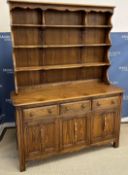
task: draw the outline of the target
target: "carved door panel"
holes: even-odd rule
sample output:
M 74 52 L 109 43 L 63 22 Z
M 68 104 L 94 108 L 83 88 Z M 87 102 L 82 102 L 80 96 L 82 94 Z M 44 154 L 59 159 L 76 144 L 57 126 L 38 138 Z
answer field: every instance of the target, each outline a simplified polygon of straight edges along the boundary
M 39 121 L 34 123 L 35 122 L 25 124 L 24 136 L 25 140 L 26 156 L 37 156 L 41 154 L 42 153 L 52 153 L 57 151 L 58 149 L 58 138 L 59 140 L 58 133 L 58 124 L 57 119 L 51 118 L 47 118 L 49 119 L 43 119 Z
M 60 130 L 61 134 L 60 136 L 61 144 L 61 148 L 64 149 L 68 148 L 73 147 L 75 142 L 74 137 L 75 139 L 74 121 L 74 117 L 73 117 L 67 116 L 69 117 L 62 117 L 61 124 L 60 122 L 61 128 L 61 132 Z
M 27 157 L 31 155 L 36 155 L 41 153 L 41 144 L 40 142 L 41 138 L 40 125 L 38 124 L 34 125 L 30 125 L 26 124 L 25 127 L 24 133 L 25 147 L 25 152 Z
M 85 115 L 81 115 L 83 116 L 77 116 L 79 117 L 74 116 L 70 116 L 62 117 L 61 124 L 61 138 L 60 136 L 61 144 L 61 148 L 62 150 L 73 147 L 84 144 L 88 144 L 89 142 L 89 117 Z
M 106 139 L 110 139 L 114 137 L 116 134 L 116 120 L 118 120 L 118 110 L 109 110 L 111 111 L 107 110 L 109 111 L 103 111 L 105 112 L 99 111 L 95 112 L 94 116 L 92 116 L 91 121 L 91 141 L 92 143 L 95 142 L 101 141 Z
M 44 120 L 42 124 L 41 125 L 41 136 L 42 140 L 41 138 L 42 142 L 41 144 L 42 146 L 42 151 L 46 153 L 55 152 L 58 150 L 59 140 L 59 129 L 58 120 L 56 119 L 49 118 L 51 119 Z
M 75 128 L 75 144 L 87 144 L 89 143 L 89 139 L 90 127 L 89 116 L 84 115 L 82 116 L 76 117 L 74 121 L 75 123 L 74 122 Z

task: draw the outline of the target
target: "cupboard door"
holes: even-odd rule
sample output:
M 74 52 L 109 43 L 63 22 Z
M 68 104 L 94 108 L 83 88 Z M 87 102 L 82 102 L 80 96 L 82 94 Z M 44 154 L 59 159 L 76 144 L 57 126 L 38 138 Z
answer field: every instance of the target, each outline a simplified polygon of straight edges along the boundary
M 70 116 L 62 117 L 61 124 L 61 136 L 60 141 L 61 139 L 61 148 L 62 150 L 66 149 L 80 145 L 84 145 L 85 143 L 85 145 L 89 143 L 89 117 L 84 115 L 82 116 L 77 116 L 79 117 L 73 116 L 74 117 Z
M 41 136 L 42 140 L 41 138 L 42 151 L 46 153 L 55 152 L 58 150 L 58 145 L 59 139 L 58 141 L 59 137 L 58 138 L 59 128 L 58 121 L 57 119 L 53 119 L 49 118 L 51 119 L 44 120 L 42 125 L 41 126 Z
M 91 141 L 92 143 L 100 141 L 107 139 L 115 138 L 116 136 L 116 120 L 118 120 L 118 110 L 111 110 L 109 111 L 99 111 L 95 112 L 91 119 Z
M 75 144 L 80 145 L 85 144 L 89 144 L 89 135 L 90 127 L 89 116 L 87 116 L 83 115 L 85 116 L 80 116 L 75 118 L 74 122 L 75 128 Z
M 25 146 L 26 156 L 30 157 L 30 158 L 34 156 L 38 156 L 42 153 L 52 153 L 57 151 L 58 149 L 58 124 L 57 119 L 51 118 L 47 118 L 49 119 L 44 119 L 34 123 L 35 122 L 25 124 L 24 136 L 25 140 Z
M 67 117 L 62 117 L 62 119 L 60 123 L 61 123 L 61 130 L 60 132 L 61 134 L 60 138 L 61 142 L 61 148 L 62 150 L 68 148 L 73 147 L 73 146 L 75 142 L 74 137 L 75 139 L 74 121 L 74 117 L 69 117 L 69 116 Z

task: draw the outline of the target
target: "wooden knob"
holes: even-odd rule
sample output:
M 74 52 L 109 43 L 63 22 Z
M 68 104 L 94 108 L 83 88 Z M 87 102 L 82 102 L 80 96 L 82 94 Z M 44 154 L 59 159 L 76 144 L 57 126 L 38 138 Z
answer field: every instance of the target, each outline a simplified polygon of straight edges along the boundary
M 68 107 L 66 105 L 63 109 L 64 113 L 65 112 L 69 111 Z
M 96 104 L 99 108 L 100 104 L 98 101 Z
M 48 109 L 48 113 L 51 114 L 52 112 L 52 110 L 50 109 Z
M 85 103 L 84 105 L 83 103 L 81 106 L 82 109 L 85 109 L 86 107 Z
M 33 113 L 31 111 L 30 113 L 30 117 L 33 117 Z
M 112 99 L 111 104 L 115 104 L 115 101 L 113 100 Z

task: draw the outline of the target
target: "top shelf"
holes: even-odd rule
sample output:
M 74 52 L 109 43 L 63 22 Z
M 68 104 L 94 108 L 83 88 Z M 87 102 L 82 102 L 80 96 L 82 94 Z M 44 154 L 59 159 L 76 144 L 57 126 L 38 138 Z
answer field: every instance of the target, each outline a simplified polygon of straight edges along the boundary
M 111 9 L 115 8 L 115 6 L 105 5 L 96 5 L 90 4 L 76 3 L 70 3 L 58 2 L 54 3 L 56 2 L 45 2 L 42 0 L 38 1 L 32 0 L 8 0 L 8 2 L 14 2 L 18 3 L 16 2 L 20 3 L 24 3 L 22 2 L 27 3 L 31 3 L 40 4 L 40 3 L 44 5 L 50 5 L 55 6 L 53 5 L 57 6 L 55 5 L 64 6 L 71 6 L 74 7 L 72 6 L 79 7 L 93 7 L 97 8 L 95 7 L 100 8 L 113 8 Z
M 15 27 L 34 27 L 49 28 L 112 28 L 112 25 L 49 25 L 35 24 L 13 24 L 10 26 Z

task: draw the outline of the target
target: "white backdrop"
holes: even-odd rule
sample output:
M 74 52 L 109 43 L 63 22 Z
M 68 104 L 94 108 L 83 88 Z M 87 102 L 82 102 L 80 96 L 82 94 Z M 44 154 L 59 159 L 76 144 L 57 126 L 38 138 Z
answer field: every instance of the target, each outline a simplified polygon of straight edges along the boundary
M 113 25 L 114 26 L 112 32 L 128 32 L 128 24 L 127 19 L 128 21 L 128 0 L 106 0 L 88 0 L 90 1 L 84 0 L 44 0 L 42 1 L 49 2 L 56 2 L 75 3 L 88 4 L 105 5 L 114 5 L 116 7 L 114 15 L 112 19 Z M 10 23 L 9 16 L 9 11 L 8 7 L 7 0 L 0 0 L 0 32 L 10 32 L 10 26 L 9 28 Z M 41 1 L 39 0 L 31 0 L 34 1 Z

